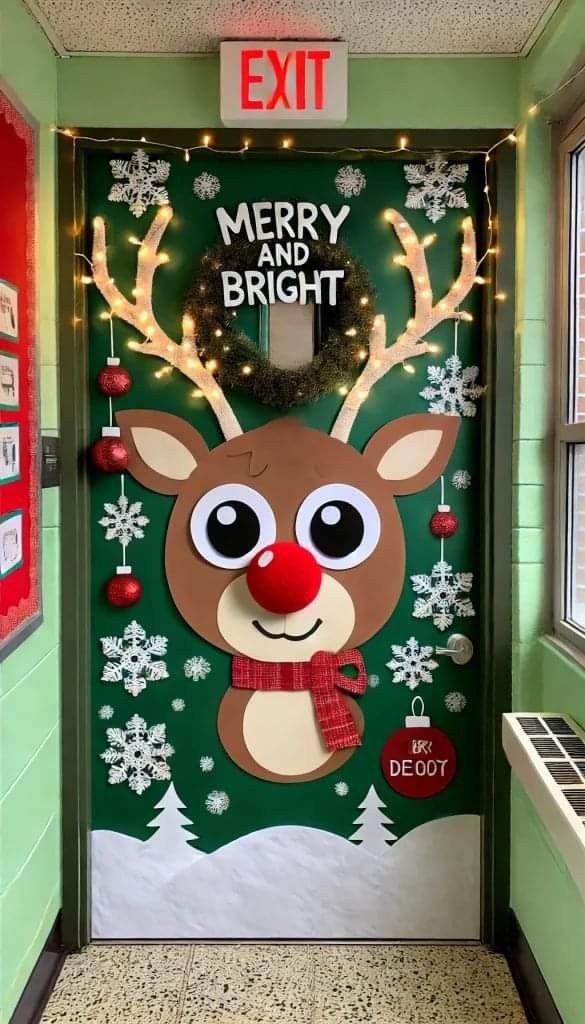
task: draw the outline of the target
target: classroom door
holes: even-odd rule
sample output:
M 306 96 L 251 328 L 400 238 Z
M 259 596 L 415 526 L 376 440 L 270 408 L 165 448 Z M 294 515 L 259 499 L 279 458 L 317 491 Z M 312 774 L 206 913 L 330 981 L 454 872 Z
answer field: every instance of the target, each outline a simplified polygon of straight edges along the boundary
M 92 916 L 94 937 L 113 939 L 478 939 L 480 932 L 480 748 L 481 744 L 479 518 L 482 335 L 476 274 L 484 214 L 481 167 L 445 156 L 447 192 L 432 188 L 438 158 L 358 161 L 198 153 L 190 161 L 165 153 L 101 151 L 87 158 L 87 253 L 95 283 L 88 286 L 89 398 L 93 439 L 91 478 L 92 798 Z M 270 319 L 279 332 L 271 362 Z

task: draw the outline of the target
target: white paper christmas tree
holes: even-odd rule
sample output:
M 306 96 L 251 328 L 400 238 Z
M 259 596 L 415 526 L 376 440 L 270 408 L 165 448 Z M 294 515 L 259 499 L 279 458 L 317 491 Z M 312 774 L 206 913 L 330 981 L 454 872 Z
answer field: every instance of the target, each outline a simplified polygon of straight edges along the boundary
M 349 837 L 351 841 L 361 844 L 361 848 L 373 854 L 386 853 L 388 844 L 396 840 L 397 836 L 387 829 L 387 825 L 393 824 L 392 820 L 385 816 L 382 811 L 386 806 L 380 798 L 373 785 L 371 785 L 364 800 L 358 806 L 362 812 L 354 822 L 359 827 L 354 834 Z
M 185 847 L 192 852 L 194 848 L 190 844 L 190 840 L 195 840 L 200 837 L 185 831 L 186 827 L 192 825 L 191 820 L 181 812 L 185 807 L 178 796 L 172 781 L 161 799 L 154 807 L 161 812 L 148 824 L 148 828 L 157 828 L 155 835 L 149 840 L 149 844 L 157 844 L 161 856 L 165 854 L 175 857 L 179 851 L 185 852 Z

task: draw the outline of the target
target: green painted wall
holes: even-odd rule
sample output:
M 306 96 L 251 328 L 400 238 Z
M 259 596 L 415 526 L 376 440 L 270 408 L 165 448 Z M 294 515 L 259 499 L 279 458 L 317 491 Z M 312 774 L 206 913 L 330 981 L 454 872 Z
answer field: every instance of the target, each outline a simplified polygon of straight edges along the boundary
M 549 261 L 553 191 L 550 130 L 543 115 L 528 120 L 518 147 L 518 240 L 514 479 L 514 706 L 523 710 L 552 710 L 569 713 L 585 726 L 585 671 L 541 635 L 550 628 L 550 580 L 546 566 L 547 528 L 551 520 L 551 450 L 550 391 L 552 371 L 552 329 L 550 315 L 550 279 L 555 264 Z M 512 786 L 511 902 L 554 997 L 565 1024 L 582 1024 L 585 986 L 582 962 L 585 945 L 585 906 L 561 858 L 522 790 Z M 585 7 L 581 0 L 563 3 L 537 45 L 523 63 L 521 81 L 521 109 L 525 111 L 565 79 L 579 59 L 585 45 Z
M 392 128 L 396 133 L 402 128 L 486 128 L 514 125 L 520 64 L 511 58 L 410 58 L 370 57 L 349 59 L 349 116 L 346 128 Z M 59 119 L 62 125 L 195 128 L 219 126 L 219 62 L 217 56 L 185 57 L 71 57 L 59 63 Z
M 0 1023 L 8 1021 L 61 905 L 60 842 L 59 619 L 59 494 L 56 488 L 43 493 L 42 523 L 44 624 L 0 666 Z M 42 32 L 18 0 L 2 0 L 0 11 L 0 80 L 40 123 L 38 183 L 39 217 L 39 350 L 42 428 L 48 432 L 58 430 L 55 301 L 55 139 L 47 127 L 56 119 L 57 86 L 55 57 Z

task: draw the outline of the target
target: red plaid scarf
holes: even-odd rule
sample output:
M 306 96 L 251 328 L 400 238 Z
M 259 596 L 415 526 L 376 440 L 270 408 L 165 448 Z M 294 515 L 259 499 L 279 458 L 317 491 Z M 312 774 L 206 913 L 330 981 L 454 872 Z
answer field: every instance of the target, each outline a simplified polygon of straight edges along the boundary
M 237 688 L 270 691 L 290 691 L 311 690 L 315 711 L 326 747 L 330 750 L 338 750 L 361 745 L 361 740 L 352 716 L 339 690 L 359 695 L 365 692 L 367 682 L 363 658 L 358 650 L 350 650 L 339 654 L 320 651 L 315 653 L 309 662 L 274 663 L 255 660 L 240 656 L 233 657 L 232 666 L 232 685 Z M 339 671 L 341 666 L 352 665 L 358 670 L 357 678 L 350 678 Z

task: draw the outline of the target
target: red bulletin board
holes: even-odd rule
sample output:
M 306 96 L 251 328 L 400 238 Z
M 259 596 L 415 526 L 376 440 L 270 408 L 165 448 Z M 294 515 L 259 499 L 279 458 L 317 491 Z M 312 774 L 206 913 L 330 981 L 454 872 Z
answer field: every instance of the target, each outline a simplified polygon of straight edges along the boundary
M 0 89 L 0 194 L 3 200 L 0 220 L 0 660 L 41 622 L 40 551 L 40 519 L 38 399 L 36 351 L 36 131 Z

